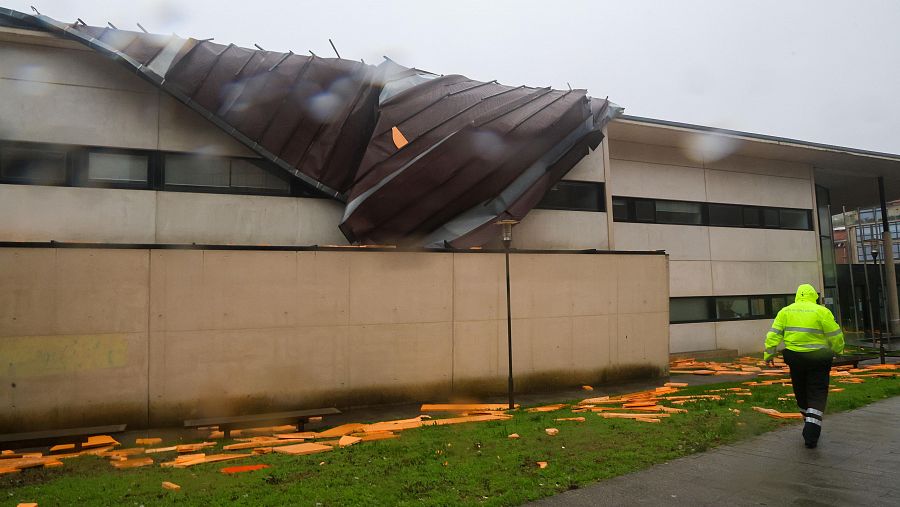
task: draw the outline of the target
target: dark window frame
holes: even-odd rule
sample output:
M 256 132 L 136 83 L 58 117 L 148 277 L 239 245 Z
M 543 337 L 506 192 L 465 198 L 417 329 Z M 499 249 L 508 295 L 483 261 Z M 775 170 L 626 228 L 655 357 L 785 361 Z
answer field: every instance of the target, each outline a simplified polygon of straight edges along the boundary
M 289 190 L 270 189 L 250 187 L 212 187 L 165 184 L 164 160 L 166 155 L 192 155 L 191 153 L 95 146 L 0 140 L 0 152 L 6 149 L 24 149 L 63 152 L 65 156 L 65 178 L 57 181 L 39 183 L 0 176 L 0 184 L 65 187 L 96 188 L 227 194 L 331 199 L 308 184 L 295 178 L 291 178 L 282 170 L 268 160 L 249 157 L 219 157 L 234 160 L 246 160 L 275 176 L 289 183 Z M 89 179 L 89 154 L 93 152 L 148 156 L 147 181 L 143 182 Z
M 606 204 L 605 183 L 603 182 L 576 180 L 561 180 L 552 186 L 555 187 L 560 185 L 573 187 L 584 186 L 589 186 L 597 189 L 599 195 L 595 208 L 590 208 L 574 206 L 562 206 L 546 204 L 544 202 L 553 188 L 547 190 L 540 202 L 536 205 L 534 209 L 570 211 L 597 212 L 606 212 Z
M 633 223 L 651 223 L 663 225 L 681 225 L 711 227 L 719 227 L 808 231 L 814 231 L 814 223 L 811 209 L 748 205 L 731 203 L 705 202 L 623 196 L 612 196 L 614 214 L 613 218 L 614 222 Z M 664 202 L 697 204 L 701 205 L 701 223 L 681 222 L 659 222 L 656 210 L 656 202 Z M 723 206 L 739 208 L 740 220 L 740 225 L 712 225 L 710 217 L 710 206 Z M 782 211 L 793 211 L 806 213 L 807 228 L 799 228 L 782 226 L 780 216 Z M 639 202 L 652 207 L 654 211 L 652 220 L 648 219 L 638 219 L 637 214 L 637 206 Z M 766 225 L 766 212 L 775 214 L 779 221 L 779 226 Z M 748 211 L 751 217 L 756 217 L 755 223 L 748 219 Z M 617 203 L 620 214 L 616 215 Z M 623 209 L 627 216 L 622 216 Z
M 760 320 L 773 319 L 778 313 L 774 311 L 773 302 L 773 298 L 784 298 L 786 305 L 792 304 L 796 295 L 792 294 L 737 294 L 738 295 L 702 296 L 670 297 L 670 324 L 682 324 L 716 322 L 729 322 L 753 320 Z M 671 307 L 672 300 L 689 300 L 705 300 L 707 305 L 707 310 L 708 320 L 680 320 L 676 321 L 672 320 Z M 720 318 L 718 315 L 717 303 L 720 298 L 725 299 L 743 298 L 747 301 L 748 307 L 748 315 L 744 317 L 726 318 Z M 764 298 L 765 311 L 763 315 L 753 315 L 752 299 Z

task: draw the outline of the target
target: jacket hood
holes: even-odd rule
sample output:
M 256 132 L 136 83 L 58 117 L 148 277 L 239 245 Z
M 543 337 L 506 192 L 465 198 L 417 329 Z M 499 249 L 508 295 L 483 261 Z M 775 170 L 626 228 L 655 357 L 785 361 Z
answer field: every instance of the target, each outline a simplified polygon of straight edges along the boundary
M 798 287 L 796 294 L 795 302 L 807 301 L 808 302 L 817 303 L 819 298 L 818 294 L 816 290 L 812 285 L 808 284 L 803 284 Z

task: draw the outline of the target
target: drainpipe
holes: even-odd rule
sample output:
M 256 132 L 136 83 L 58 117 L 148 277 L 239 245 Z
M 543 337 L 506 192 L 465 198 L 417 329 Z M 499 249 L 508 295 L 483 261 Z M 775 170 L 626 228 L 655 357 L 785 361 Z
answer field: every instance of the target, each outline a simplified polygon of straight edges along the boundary
M 885 272 L 887 291 L 886 296 L 890 322 L 889 331 L 889 335 L 896 335 L 900 334 L 900 303 L 898 303 L 898 293 L 897 289 L 895 264 L 893 255 L 892 238 L 889 225 L 887 212 L 883 177 L 878 177 L 878 185 L 882 218 L 883 234 L 882 232 Z

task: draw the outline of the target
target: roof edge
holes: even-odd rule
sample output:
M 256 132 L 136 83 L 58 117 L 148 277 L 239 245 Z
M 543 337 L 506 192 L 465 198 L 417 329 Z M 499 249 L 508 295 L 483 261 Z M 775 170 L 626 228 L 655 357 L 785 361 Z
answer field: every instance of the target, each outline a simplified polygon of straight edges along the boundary
M 637 124 L 644 124 L 725 136 L 755 141 L 760 141 L 775 144 L 827 151 L 887 160 L 894 162 L 900 162 L 900 154 L 873 151 L 794 139 L 714 127 L 679 122 L 624 114 L 616 118 L 612 122 L 623 122 Z

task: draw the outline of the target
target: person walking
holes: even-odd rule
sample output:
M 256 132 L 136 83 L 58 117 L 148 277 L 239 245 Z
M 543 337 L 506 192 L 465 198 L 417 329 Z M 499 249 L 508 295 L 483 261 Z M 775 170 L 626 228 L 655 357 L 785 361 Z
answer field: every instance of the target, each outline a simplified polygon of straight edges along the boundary
M 784 361 L 789 366 L 791 379 L 796 401 L 805 422 L 802 433 L 807 448 L 816 448 L 821 431 L 822 422 L 827 399 L 833 355 L 842 353 L 844 348 L 844 337 L 840 326 L 829 309 L 818 304 L 818 294 L 812 285 L 803 284 L 798 287 L 794 303 L 782 308 L 776 316 L 766 336 L 764 359 L 769 366 L 773 365 L 778 346 L 783 339 L 785 346 L 783 353 Z

